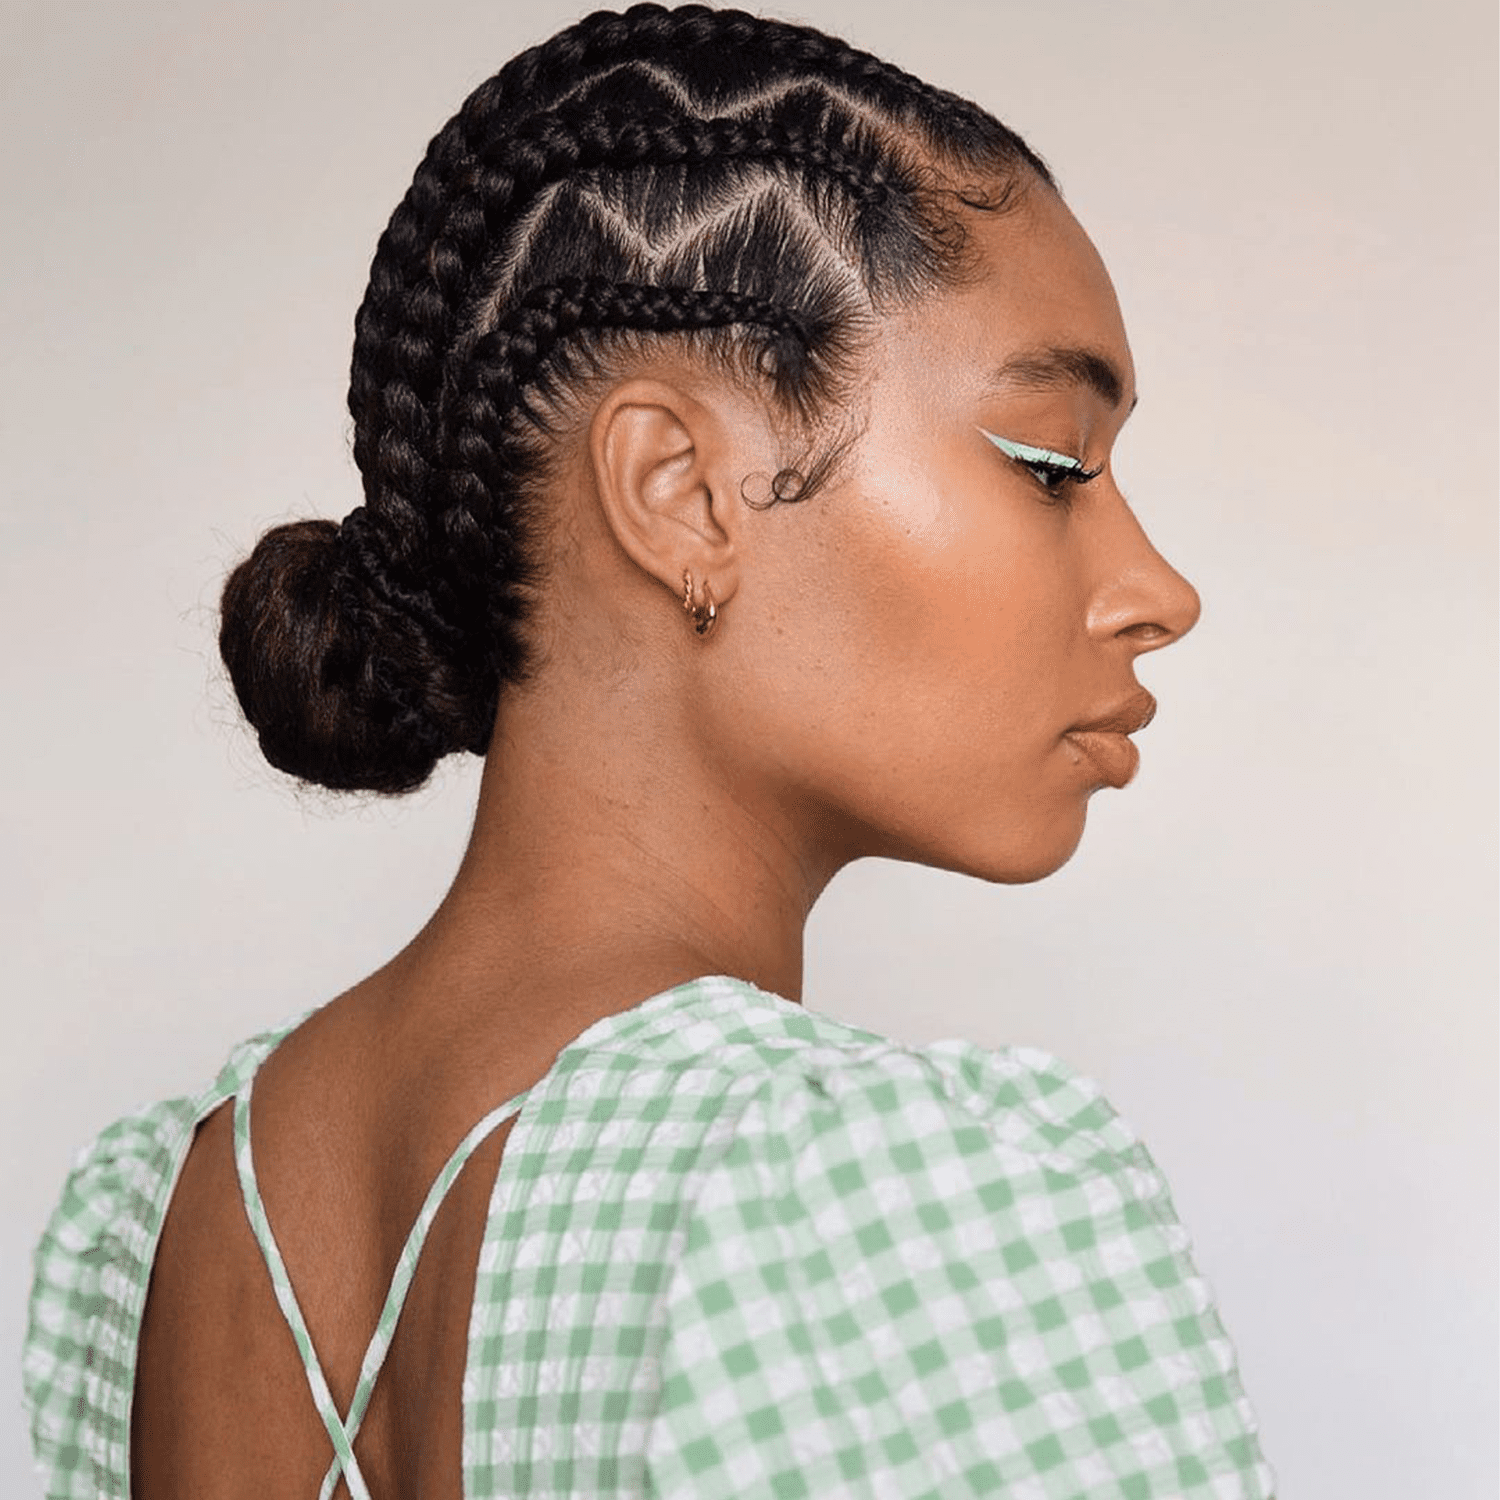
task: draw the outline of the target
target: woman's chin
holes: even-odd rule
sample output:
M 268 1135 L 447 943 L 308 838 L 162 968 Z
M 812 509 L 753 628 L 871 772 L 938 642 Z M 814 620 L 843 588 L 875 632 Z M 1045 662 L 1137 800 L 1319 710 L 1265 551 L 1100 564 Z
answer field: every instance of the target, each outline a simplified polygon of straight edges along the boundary
M 1022 859 L 1010 855 L 985 868 L 976 868 L 968 872 L 991 883 L 1016 885 L 1034 883 L 1054 874 L 1066 864 L 1078 847 L 1081 838 L 1075 838 L 1067 847 L 1044 855 L 1034 854 Z
M 1044 827 L 983 829 L 976 824 L 965 829 L 965 837 L 945 848 L 906 852 L 898 857 L 982 879 L 990 883 L 1016 885 L 1034 883 L 1049 876 L 1066 864 L 1078 848 L 1084 832 L 1086 804 L 1080 804 L 1076 811 L 1052 821 Z

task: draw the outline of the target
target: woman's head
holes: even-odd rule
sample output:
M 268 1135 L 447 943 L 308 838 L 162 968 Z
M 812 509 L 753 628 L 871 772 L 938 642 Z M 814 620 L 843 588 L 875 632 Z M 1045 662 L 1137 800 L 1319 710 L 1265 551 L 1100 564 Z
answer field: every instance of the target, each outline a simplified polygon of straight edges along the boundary
M 242 703 L 272 764 L 327 786 L 406 791 L 450 750 L 487 751 L 498 705 L 557 661 L 636 637 L 643 690 L 690 692 L 697 724 L 723 739 L 737 724 L 755 761 L 735 773 L 848 828 L 851 852 L 890 852 L 1024 880 L 1061 862 L 1081 831 L 1081 796 L 1066 817 L 1047 811 L 1025 857 L 972 856 L 932 824 L 986 765 L 1012 780 L 1003 807 L 1035 813 L 1041 730 L 1058 736 L 1132 687 L 1127 658 L 1186 629 L 1197 601 L 1146 545 L 1106 472 L 1089 495 L 1096 518 L 1084 526 L 1035 496 L 1036 478 L 978 430 L 1098 462 L 1123 417 L 1133 377 L 1108 278 L 1029 147 L 985 112 L 821 34 L 732 12 L 640 6 L 623 15 L 600 13 L 516 59 L 477 91 L 435 139 L 379 245 L 358 321 L 349 401 L 366 501 L 347 520 L 276 527 L 226 585 L 221 645 Z M 652 675 L 661 622 L 677 611 L 685 569 L 726 607 L 726 622 L 673 679 Z M 1125 574 L 1141 585 L 1112 666 L 1078 643 L 1125 608 Z M 1025 484 L 1032 509 L 995 506 Z M 989 762 L 972 736 L 995 735 Z

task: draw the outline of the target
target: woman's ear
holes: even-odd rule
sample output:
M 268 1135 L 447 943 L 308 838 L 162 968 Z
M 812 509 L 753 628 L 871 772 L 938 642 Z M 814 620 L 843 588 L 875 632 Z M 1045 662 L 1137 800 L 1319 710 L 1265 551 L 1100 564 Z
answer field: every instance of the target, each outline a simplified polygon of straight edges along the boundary
M 732 483 L 735 427 L 730 415 L 673 383 L 637 377 L 612 388 L 593 415 L 589 431 L 589 454 L 600 511 L 622 549 L 645 571 L 680 596 L 685 570 L 692 573 L 695 590 L 707 583 L 720 603 L 731 597 L 739 581 L 735 544 L 743 505 L 737 486 Z

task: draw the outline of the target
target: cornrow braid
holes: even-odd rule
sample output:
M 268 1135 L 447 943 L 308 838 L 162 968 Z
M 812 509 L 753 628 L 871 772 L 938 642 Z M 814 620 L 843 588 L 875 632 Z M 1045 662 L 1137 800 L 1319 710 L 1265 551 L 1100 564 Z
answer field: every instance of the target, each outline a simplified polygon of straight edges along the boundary
M 600 279 L 572 278 L 532 290 L 477 344 L 466 362 L 463 392 L 454 407 L 453 428 L 461 434 L 476 402 L 501 413 L 522 399 L 523 391 L 536 377 L 561 341 L 583 330 L 628 329 L 665 333 L 747 324 L 757 325 L 770 332 L 782 351 L 804 352 L 815 335 L 808 317 L 761 297 L 729 291 L 704 291 L 697 288 L 617 283 Z
M 950 284 L 967 269 L 965 212 L 1002 212 L 1026 180 L 1052 181 L 1044 164 L 1019 137 L 981 109 L 821 32 L 732 10 L 648 4 L 593 15 L 515 58 L 478 87 L 432 141 L 378 243 L 356 322 L 348 401 L 365 500 L 340 526 L 315 520 L 271 529 L 225 583 L 220 646 L 241 703 L 273 765 L 325 786 L 399 792 L 419 785 L 444 753 L 487 750 L 500 689 L 530 671 L 524 622 L 543 579 L 539 544 L 554 407 L 585 367 L 603 374 L 654 336 L 669 336 L 764 389 L 766 399 L 809 433 L 840 402 L 880 313 Z M 807 499 L 836 467 L 838 448 L 774 478 L 771 499 Z

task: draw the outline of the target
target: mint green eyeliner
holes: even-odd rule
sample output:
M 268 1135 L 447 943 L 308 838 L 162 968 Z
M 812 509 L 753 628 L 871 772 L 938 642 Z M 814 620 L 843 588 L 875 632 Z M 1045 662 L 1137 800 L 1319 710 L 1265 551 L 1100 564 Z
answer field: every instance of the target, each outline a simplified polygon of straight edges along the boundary
M 981 427 L 979 431 L 993 444 L 1008 456 L 1022 463 L 1040 463 L 1071 470 L 1082 470 L 1082 465 L 1079 460 L 1047 449 L 1021 443 L 996 435 Z

